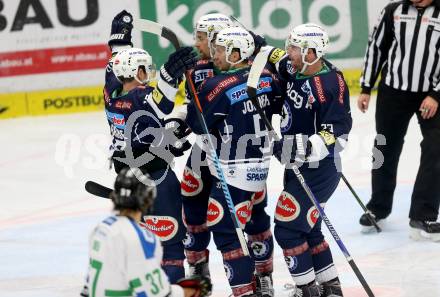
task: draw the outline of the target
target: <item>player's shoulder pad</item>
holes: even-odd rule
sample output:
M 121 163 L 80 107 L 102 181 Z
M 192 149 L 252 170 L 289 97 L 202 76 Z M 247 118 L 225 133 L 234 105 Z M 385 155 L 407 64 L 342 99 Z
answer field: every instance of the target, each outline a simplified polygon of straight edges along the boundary
M 321 104 L 328 103 L 336 99 L 340 104 L 344 103 L 345 94 L 348 88 L 342 73 L 333 69 L 330 72 L 322 75 L 318 75 L 311 78 L 312 83 L 316 92 L 317 98 Z

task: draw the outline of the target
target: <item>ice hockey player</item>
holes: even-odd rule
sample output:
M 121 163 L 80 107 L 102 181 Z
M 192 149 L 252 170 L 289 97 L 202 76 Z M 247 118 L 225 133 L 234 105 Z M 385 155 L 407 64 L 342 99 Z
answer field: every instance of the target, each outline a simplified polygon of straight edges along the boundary
M 206 162 L 206 154 L 196 142 L 186 165 L 183 179 L 181 184 L 184 209 L 188 231 L 185 249 L 190 269 L 190 275 L 197 274 L 209 276 L 209 269 L 208 264 L 209 252 L 206 248 L 209 242 L 210 238 L 206 220 L 206 214 L 212 182 L 211 175 Z M 273 292 L 271 273 L 273 269 L 273 238 L 269 228 L 270 218 L 263 209 L 267 206 L 267 197 L 265 189 L 252 195 L 253 204 L 252 213 L 253 218 L 261 217 L 256 225 L 252 221 L 246 225 L 246 231 L 249 235 L 251 251 L 256 264 L 257 293 L 270 294 L 265 296 L 272 296 Z M 222 29 L 235 26 L 230 18 L 224 14 L 215 13 L 202 16 L 197 22 L 195 28 L 195 46 L 199 52 L 201 57 L 192 73 L 192 79 L 197 90 L 204 81 L 220 73 L 213 63 L 212 58 L 214 51 L 214 43 L 217 33 Z M 256 47 L 264 44 L 264 39 L 257 35 L 252 35 L 257 42 Z M 191 93 L 187 89 L 187 94 Z M 203 138 L 198 137 L 199 141 Z
M 164 117 L 172 111 L 174 105 L 173 101 L 177 88 L 177 81 L 181 78 L 184 71 L 193 67 L 196 61 L 195 55 L 190 47 L 184 47 L 171 54 L 168 60 L 162 67 L 160 77 L 156 88 L 145 86 L 152 74 L 152 58 L 147 52 L 141 49 L 133 48 L 122 50 L 114 57 L 113 68 L 114 75 L 122 82 L 121 88 L 116 89 L 105 97 L 105 105 L 107 117 L 113 139 L 111 147 L 113 164 L 117 173 L 124 167 L 137 167 L 146 172 L 157 181 L 158 198 L 156 202 L 154 214 L 144 218 L 146 227 L 157 234 L 162 241 L 164 252 L 162 265 L 172 283 L 184 276 L 183 259 L 184 261 L 183 240 L 186 232 L 181 217 L 180 185 L 176 176 L 169 166 L 176 150 L 173 146 L 176 139 L 173 133 L 166 133 Z
M 340 158 L 339 153 L 345 144 L 352 125 L 349 102 L 349 91 L 342 74 L 327 64 L 322 57 L 325 53 L 329 43 L 328 35 L 320 26 L 309 23 L 294 27 L 286 41 L 287 57 L 282 55 L 279 50 L 274 50 L 268 60 L 275 63 L 279 74 L 287 83 L 284 89 L 285 99 L 281 129 L 283 140 L 274 145 L 274 153 L 282 163 L 296 162 L 301 165 L 300 170 L 307 184 L 321 204 L 326 203 L 336 189 L 341 175 Z M 307 297 L 330 296 L 335 297 L 342 296 L 341 286 L 328 244 L 321 231 L 321 218 L 292 170 L 286 166 L 284 181 L 284 189 L 278 200 L 275 215 L 275 237 L 284 254 L 287 265 L 296 285 L 290 296 Z
M 183 261 L 184 257 L 182 240 L 185 232 L 182 225 L 181 212 L 176 210 L 181 208 L 178 181 L 174 173 L 165 163 L 169 163 L 173 156 L 180 156 L 191 145 L 184 139 L 180 139 L 184 134 L 182 129 L 175 129 L 175 122 L 179 120 L 174 118 L 176 109 L 167 115 L 171 106 L 168 99 L 174 102 L 175 84 L 171 90 L 162 80 L 161 85 L 155 88 L 143 87 L 134 77 L 136 70 L 131 74 L 127 74 L 130 76 L 131 84 L 135 84 L 134 90 L 138 90 L 139 97 L 134 101 L 142 104 L 136 106 L 142 111 L 148 109 L 148 105 L 153 108 L 158 107 L 156 119 L 165 116 L 160 121 L 160 126 L 165 128 L 165 134 L 169 135 L 172 131 L 178 139 L 171 137 L 169 142 L 176 140 L 174 144 L 169 144 L 169 151 L 158 151 L 164 158 L 156 158 L 149 160 L 153 157 L 149 154 L 148 165 L 141 167 L 142 171 L 148 166 L 150 173 L 158 178 L 163 176 L 165 180 L 158 185 L 159 198 L 167 190 L 165 197 L 160 199 L 170 199 L 169 205 L 161 200 L 160 205 L 155 208 L 156 216 L 150 216 L 143 225 L 156 233 L 162 241 L 164 252 L 162 266 L 173 284 L 184 275 Z M 121 101 L 110 99 L 123 88 L 121 80 L 117 78 L 113 70 L 113 66 L 116 56 L 120 51 L 132 49 L 131 35 L 133 27 L 133 16 L 125 10 L 115 16 L 112 22 L 111 33 L 108 44 L 112 52 L 112 58 L 109 62 L 106 69 L 104 92 L 106 110 L 113 112 L 120 118 L 124 117 L 122 124 L 118 126 L 113 125 L 114 123 L 109 122 L 115 140 L 110 148 L 112 158 L 117 172 L 127 165 L 114 159 L 120 157 L 125 158 L 124 150 L 114 146 L 118 140 L 125 146 L 123 131 L 128 116 L 136 111 L 136 109 L 128 109 L 133 98 L 129 98 L 128 104 L 122 105 Z M 148 146 L 133 142 L 131 150 L 135 159 L 148 150 Z M 143 66 L 148 73 L 145 82 L 154 79 L 151 58 L 146 57 L 149 62 L 148 67 Z M 163 96 L 163 89 L 167 89 L 168 95 L 172 97 Z M 174 67 L 182 67 L 181 62 L 175 65 L 168 63 Z M 149 94 L 149 103 L 145 102 L 144 97 Z M 182 69 L 175 74 L 181 75 Z M 175 60 L 179 60 L 179 56 L 175 56 Z M 166 74 L 165 68 L 164 76 L 169 78 Z M 157 124 L 157 120 L 151 123 Z M 150 110 L 151 114 L 156 114 Z M 150 172 L 155 169 L 155 173 Z
M 162 249 L 157 237 L 151 232 L 140 227 L 138 223 L 144 214 L 150 214 L 156 198 L 156 192 L 155 181 L 147 174 L 142 173 L 138 168 L 132 169 L 126 167 L 121 170 L 116 179 L 111 197 L 114 206 L 115 214 L 108 217 L 97 225 L 92 232 L 89 239 L 89 262 L 87 284 L 80 296 L 87 297 L 125 296 L 190 297 L 205 297 L 211 290 L 212 284 L 208 278 L 196 277 L 178 280 L 177 285 L 170 285 L 168 279 L 160 265 L 162 257 Z
M 222 72 L 212 78 L 207 79 L 200 85 L 198 95 L 208 128 L 212 133 L 216 146 L 216 152 L 220 158 L 220 162 L 242 227 L 248 224 L 268 224 L 259 230 L 268 230 L 270 222 L 261 215 L 261 219 L 252 221 L 251 215 L 253 203 L 251 198 L 255 193 L 264 189 L 268 171 L 271 148 L 266 136 L 268 135 L 255 108 L 246 93 L 246 82 L 249 71 L 248 60 L 255 49 L 253 37 L 248 31 L 238 27 L 222 29 L 217 35 L 215 43 L 214 65 Z M 218 249 L 222 252 L 226 273 L 234 296 L 254 296 L 253 276 L 254 260 L 243 255 L 232 221 L 228 213 L 228 207 L 210 156 L 208 152 L 208 162 L 214 179 L 210 192 L 208 216 L 208 229 L 213 233 L 213 237 Z M 261 78 L 258 93 L 258 99 L 269 118 L 281 109 L 279 89 L 276 79 L 269 72 L 264 72 Z M 196 104 L 193 100 L 188 107 L 187 122 L 193 132 L 200 134 L 204 132 L 196 116 Z M 266 252 L 271 250 L 270 242 L 262 237 L 257 239 L 261 243 L 258 256 L 271 257 Z M 199 213 L 197 215 L 206 217 L 206 213 Z
M 181 185 L 181 191 L 187 229 L 187 237 L 184 242 L 186 255 L 189 266 L 189 275 L 203 275 L 210 278 L 208 263 L 209 259 L 209 250 L 206 248 L 210 240 L 210 233 L 207 227 L 206 217 L 210 190 L 211 190 L 212 180 L 211 174 L 206 162 L 206 154 L 198 143 L 202 141 L 198 136 L 197 140 L 193 146 L 185 167 Z M 195 42 L 194 46 L 198 50 L 200 58 L 195 67 L 191 72 L 191 77 L 196 89 L 207 79 L 213 77 L 215 72 L 219 72 L 214 66 L 211 56 L 214 50 L 212 45 L 215 40 L 215 35 L 222 29 L 231 27 L 233 24 L 229 17 L 219 13 L 214 13 L 201 16 L 195 26 L 195 33 L 194 31 Z M 186 91 L 187 97 L 191 95 L 190 86 L 186 84 Z

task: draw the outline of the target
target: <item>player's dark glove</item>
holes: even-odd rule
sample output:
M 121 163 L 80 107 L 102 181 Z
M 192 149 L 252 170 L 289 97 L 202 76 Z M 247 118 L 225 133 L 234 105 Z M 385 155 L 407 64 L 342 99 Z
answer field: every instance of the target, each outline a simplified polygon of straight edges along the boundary
M 210 279 L 205 277 L 196 275 L 191 277 L 184 278 L 178 281 L 177 284 L 184 288 L 191 288 L 196 290 L 196 293 L 192 296 L 190 297 L 203 297 L 208 296 L 211 294 L 212 290 L 212 284 Z
M 254 54 L 255 56 L 258 53 L 261 48 L 262 47 L 267 45 L 267 43 L 264 37 L 260 35 L 256 34 L 252 31 L 249 31 L 249 32 L 252 36 L 254 40 L 255 47 Z
M 178 140 L 168 145 L 170 151 L 175 157 L 179 157 L 183 155 L 186 150 L 190 149 L 192 145 L 186 138 L 191 132 L 191 131 L 184 121 L 178 118 L 171 118 L 166 120 L 165 121 L 165 129 L 168 131 L 172 131 L 167 133 L 169 136 L 169 133 L 173 133 Z
M 171 54 L 169 56 L 168 61 L 164 63 L 160 70 L 160 74 L 161 78 L 171 85 L 176 85 L 180 77 L 181 78 L 185 71 L 194 68 L 198 60 L 197 55 L 194 51 L 192 47 L 181 47 Z
M 123 10 L 115 16 L 112 22 L 111 32 L 110 37 L 108 44 L 110 47 L 114 45 L 132 45 L 131 38 L 132 38 L 131 34 L 133 27 L 133 18 L 131 14 L 125 10 Z

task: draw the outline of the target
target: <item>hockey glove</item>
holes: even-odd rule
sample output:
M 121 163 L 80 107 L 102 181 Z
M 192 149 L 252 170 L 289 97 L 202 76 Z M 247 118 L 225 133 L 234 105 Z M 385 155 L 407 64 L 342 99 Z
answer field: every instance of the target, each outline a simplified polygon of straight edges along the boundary
M 295 135 L 290 135 L 284 136 L 282 140 L 275 142 L 273 148 L 273 153 L 275 157 L 279 160 L 281 164 L 286 164 L 294 160 L 305 162 L 310 155 L 312 151 L 312 147 L 311 143 L 308 139 L 307 135 L 299 134 Z
M 133 18 L 131 14 L 125 10 L 123 10 L 115 16 L 112 22 L 111 32 L 109 42 L 108 40 L 108 45 L 111 47 L 115 45 L 132 45 L 131 38 L 132 38 L 131 34 L 133 27 Z
M 186 138 L 191 132 L 189 128 L 183 120 L 176 118 L 172 118 L 165 121 L 165 129 L 170 132 L 165 134 L 173 133 L 177 139 L 177 140 L 170 144 L 169 145 L 169 150 L 175 157 L 179 157 L 183 155 L 186 150 L 190 149 L 192 145 Z
M 185 71 L 194 68 L 198 60 L 197 55 L 194 51 L 192 47 L 181 47 L 171 54 L 169 56 L 168 61 L 163 64 L 160 70 L 160 74 L 161 78 L 169 84 L 173 86 L 177 86 L 179 78 L 181 78 Z
M 252 36 L 254 40 L 255 48 L 255 49 L 253 54 L 256 55 L 260 51 L 261 47 L 268 45 L 264 37 L 260 35 L 256 34 L 252 31 L 249 31 L 249 32 Z
M 196 290 L 196 293 L 192 296 L 190 297 L 203 297 L 208 296 L 211 294 L 212 290 L 212 284 L 210 279 L 206 277 L 195 275 L 195 276 L 184 278 L 178 281 L 177 284 L 184 288 L 191 288 Z

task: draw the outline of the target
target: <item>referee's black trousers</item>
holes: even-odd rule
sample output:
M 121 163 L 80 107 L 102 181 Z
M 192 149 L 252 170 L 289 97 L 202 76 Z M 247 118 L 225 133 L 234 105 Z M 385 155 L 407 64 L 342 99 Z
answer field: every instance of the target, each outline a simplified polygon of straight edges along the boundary
M 419 93 L 397 90 L 387 86 L 382 82 L 379 86 L 375 117 L 377 134 L 373 150 L 373 165 L 381 159 L 380 152 L 383 156 L 383 164 L 378 169 L 373 166 L 372 175 L 372 197 L 367 206 L 378 218 L 385 218 L 391 213 L 393 200 L 393 196 L 396 184 L 397 167 L 404 142 L 404 138 L 411 118 L 416 113 L 423 138 L 421 144 L 421 159 L 412 196 L 409 217 L 416 220 L 437 220 L 440 202 L 440 107 L 433 118 L 427 120 L 421 119 L 420 104 L 428 93 Z M 386 138 L 386 145 L 381 145 L 380 134 Z

